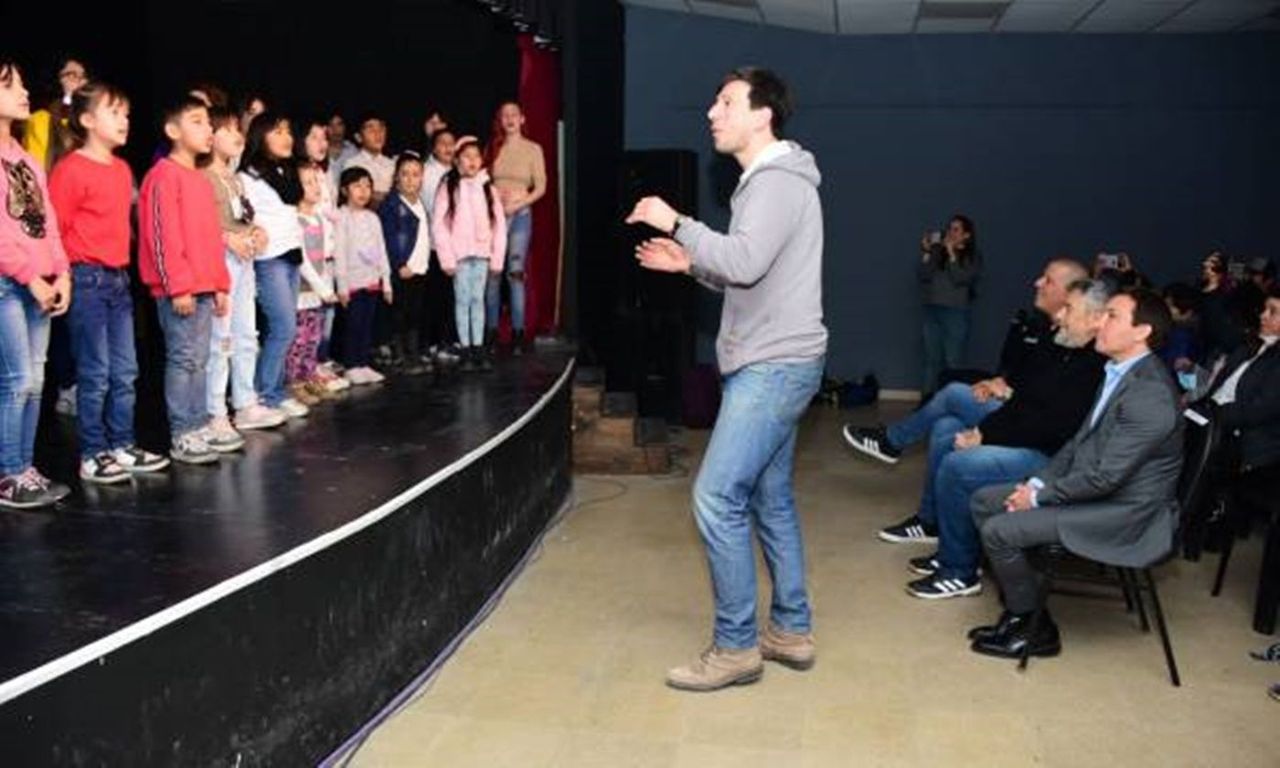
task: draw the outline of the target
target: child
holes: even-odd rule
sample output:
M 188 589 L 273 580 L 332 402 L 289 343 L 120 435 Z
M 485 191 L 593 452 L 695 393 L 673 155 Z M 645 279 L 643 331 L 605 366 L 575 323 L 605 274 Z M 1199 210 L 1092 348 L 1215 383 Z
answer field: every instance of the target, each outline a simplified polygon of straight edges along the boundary
M 259 403 L 254 381 L 258 355 L 258 337 L 256 324 L 254 256 L 269 245 L 266 231 L 254 224 L 254 209 L 246 198 L 242 184 L 231 166 L 244 150 L 244 138 L 240 131 L 238 115 L 225 107 L 215 107 L 210 109 L 210 120 L 213 131 L 213 148 L 204 171 L 212 186 L 218 207 L 225 263 L 230 278 L 229 313 L 213 321 L 208 379 L 208 411 L 211 417 L 210 429 L 226 441 L 236 443 L 237 431 L 278 427 L 286 418 L 282 412 Z M 235 426 L 229 419 L 226 399 L 229 382 L 231 387 L 231 402 L 235 412 Z
M 318 163 L 303 159 L 299 164 L 299 174 L 303 189 L 303 197 L 299 204 L 299 218 L 303 232 L 304 258 L 300 268 L 302 283 L 298 301 L 298 331 L 288 357 L 286 375 L 293 397 L 301 402 L 313 404 L 323 398 L 331 397 L 336 388 L 330 387 L 317 373 L 317 354 L 323 331 L 325 308 L 337 301 L 330 266 L 332 254 L 327 248 L 332 241 L 328 234 L 330 224 L 321 210 L 322 188 L 326 182 L 326 173 Z
M 344 171 L 351 168 L 362 168 L 369 172 L 372 180 L 373 194 L 370 208 L 376 210 L 391 191 L 395 173 L 395 162 L 383 154 L 386 142 L 387 133 L 386 126 L 382 119 L 375 116 L 368 116 L 360 122 L 359 137 L 361 149 L 347 161 L 343 168 Z
M 329 122 L 316 118 L 304 124 L 306 132 L 302 144 L 302 157 L 317 164 L 324 173 L 320 189 L 320 201 L 316 212 L 327 220 L 324 229 L 325 244 L 324 249 L 328 259 L 325 266 L 331 276 L 333 271 L 333 234 L 337 210 L 337 186 L 333 167 L 338 161 L 331 162 Z M 322 304 L 323 327 L 317 357 L 320 363 L 317 367 L 316 376 L 330 392 L 351 387 L 349 380 L 335 374 L 334 368 L 336 364 L 330 360 L 329 351 L 335 313 L 335 303 Z
M 432 233 L 432 256 L 427 277 L 426 311 L 427 315 L 427 334 L 431 352 L 436 363 L 442 366 L 452 365 L 460 361 L 456 353 L 458 342 L 455 324 L 455 299 L 452 280 L 441 269 L 438 256 L 435 252 L 435 237 Z M 434 206 L 440 183 L 453 166 L 456 137 L 450 129 L 444 128 L 432 133 L 430 154 L 424 165 L 421 197 L 426 207 L 429 222 L 434 226 Z
M 79 475 L 86 482 L 108 484 L 128 481 L 131 472 L 156 472 L 168 467 L 170 459 L 136 447 L 134 433 L 135 383 L 138 374 L 129 272 L 133 177 L 129 166 L 113 153 L 129 138 L 129 100 L 122 91 L 104 83 L 93 83 L 74 92 L 70 108 L 70 128 L 77 149 L 57 163 L 50 179 L 50 199 L 58 215 L 60 235 L 71 263 L 75 296 L 68 315 L 72 353 L 78 373 L 77 419 L 81 456 Z
M 468 136 L 458 140 L 454 169 L 447 174 L 438 192 L 434 208 L 434 232 L 437 252 L 444 272 L 453 277 L 457 330 L 463 349 L 463 370 L 492 369 L 492 363 L 483 351 L 485 324 L 485 294 L 486 278 L 496 280 L 502 272 L 506 247 L 506 223 L 502 206 L 493 190 L 483 167 L 483 154 L 477 139 Z
M 186 94 L 164 111 L 164 135 L 173 143 L 170 155 L 156 163 L 144 178 L 138 204 L 139 230 L 139 275 L 157 300 L 158 316 L 166 347 L 165 393 L 173 442 L 170 454 L 177 461 L 194 464 L 217 462 L 219 452 L 239 449 L 243 441 L 230 440 L 208 429 L 207 368 L 213 318 L 225 316 L 229 309 L 230 276 L 227 271 L 217 205 L 211 183 L 196 167 L 196 157 L 212 150 L 213 134 L 205 104 Z
M 293 418 L 304 417 L 309 411 L 307 406 L 287 394 L 285 378 L 285 362 L 296 333 L 299 269 L 302 259 L 302 233 L 296 204 L 302 199 L 302 190 L 293 158 L 293 137 L 288 119 L 274 112 L 264 112 L 253 118 L 247 138 L 245 158 L 240 175 L 247 197 L 255 211 L 255 222 L 266 230 L 268 238 L 267 248 L 256 255 L 254 264 L 258 303 L 267 325 L 257 366 L 256 388 L 263 403 Z
M 66 486 L 49 480 L 33 467 L 34 442 L 39 418 L 50 317 L 67 312 L 71 297 L 71 281 L 67 258 L 61 242 L 55 212 L 45 204 L 48 196 L 44 173 L 39 163 L 22 149 L 13 134 L 14 123 L 30 117 L 29 96 L 16 63 L 0 57 L 0 199 L 7 201 L 7 215 L 0 215 L 0 365 L 0 485 L 0 507 L 27 509 L 52 505 L 71 492 Z
M 430 258 L 429 220 L 421 195 L 424 163 L 416 152 L 405 151 L 397 159 L 395 177 L 396 191 L 384 201 L 379 210 L 392 276 L 396 301 L 392 309 L 397 356 L 404 360 L 404 373 L 418 375 L 429 372 L 430 360 L 422 341 L 426 295 L 426 275 Z
M 383 381 L 386 377 L 369 367 L 375 318 L 379 293 L 387 304 L 392 304 L 393 296 L 389 265 L 379 219 L 369 208 L 373 189 L 371 176 L 365 168 L 355 167 L 343 171 L 340 180 L 340 206 L 335 233 L 335 273 L 339 300 L 346 309 L 344 342 L 342 350 L 346 377 L 354 384 L 369 384 Z

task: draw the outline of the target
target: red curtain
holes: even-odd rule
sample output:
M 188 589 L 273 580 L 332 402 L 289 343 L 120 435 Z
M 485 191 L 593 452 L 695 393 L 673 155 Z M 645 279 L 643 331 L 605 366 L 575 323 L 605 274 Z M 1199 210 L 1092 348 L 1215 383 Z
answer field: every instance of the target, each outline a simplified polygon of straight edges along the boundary
M 546 164 L 548 183 L 546 195 L 533 206 L 533 230 L 528 261 L 526 307 L 528 331 L 534 335 L 556 332 L 557 278 L 560 266 L 561 246 L 559 195 L 557 125 L 561 118 L 560 75 L 560 54 L 536 47 L 531 34 L 522 34 L 518 36 L 521 61 L 518 97 L 526 117 L 525 135 L 542 147 Z

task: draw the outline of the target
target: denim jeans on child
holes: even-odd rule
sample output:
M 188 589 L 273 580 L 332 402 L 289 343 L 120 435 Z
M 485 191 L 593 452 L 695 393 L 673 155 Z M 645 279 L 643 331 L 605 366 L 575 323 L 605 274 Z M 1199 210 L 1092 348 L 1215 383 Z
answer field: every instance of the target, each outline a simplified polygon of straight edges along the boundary
M 50 329 L 50 319 L 39 307 L 27 287 L 8 277 L 0 277 L 0 474 L 7 476 L 21 473 L 32 465 L 36 430 L 39 418 Z
M 254 262 L 242 260 L 229 249 L 224 256 L 230 277 L 229 312 L 225 317 L 214 317 L 212 323 L 211 350 L 208 366 L 208 413 L 215 417 L 227 415 L 227 386 L 230 379 L 232 407 L 237 410 L 249 407 L 258 402 L 254 379 L 258 354 L 255 299 L 256 285 Z
M 751 533 L 754 526 L 773 582 L 770 618 L 781 630 L 798 633 L 810 632 L 811 616 L 806 587 L 803 543 L 792 491 L 793 460 L 799 421 L 819 387 L 825 361 L 821 358 L 802 363 L 754 363 L 725 376 L 720 410 L 694 486 L 693 501 L 695 516 L 707 553 L 715 599 L 715 645 L 729 649 L 753 648 L 757 642 L 755 558 Z
M 937 522 L 939 529 L 938 558 L 941 566 L 937 574 L 943 578 L 976 578 L 982 548 L 970 506 L 970 498 L 975 491 L 985 486 L 1022 481 L 1033 475 L 1048 463 L 1049 457 L 1035 449 L 982 445 L 969 449 L 952 452 L 941 461 L 935 481 Z
M 485 302 L 486 279 L 489 274 L 489 260 L 482 257 L 463 257 L 458 260 L 454 277 L 456 324 L 459 342 L 464 346 L 479 346 L 483 343 L 485 327 Z M 496 275 L 490 282 L 497 280 Z
M 935 487 L 937 471 L 942 461 L 954 448 L 954 438 L 957 433 L 978 425 L 987 415 L 1002 407 L 1003 401 L 993 398 L 981 403 L 973 396 L 971 386 L 953 381 L 932 397 L 927 403 L 904 420 L 888 427 L 887 436 L 895 448 L 903 449 L 929 436 L 928 460 L 924 487 L 917 515 L 932 526 L 937 520 L 935 505 Z
M 297 303 L 300 284 L 299 267 L 286 256 L 254 261 L 257 285 L 257 296 L 266 324 L 261 350 L 257 363 L 255 383 L 261 402 L 270 407 L 277 407 L 286 399 L 285 374 L 286 359 L 296 333 Z
M 509 283 L 512 331 L 525 331 L 526 290 L 528 252 L 532 231 L 532 218 L 531 209 L 527 207 L 507 219 L 507 247 L 503 275 L 494 275 L 489 278 L 485 289 L 486 325 L 489 330 L 496 329 L 499 321 L 501 296 L 500 291 L 502 280 L 506 278 Z
M 89 264 L 74 264 L 72 268 L 73 284 L 73 300 L 68 313 L 72 348 L 78 376 L 77 393 L 77 422 L 82 457 L 90 457 L 106 451 L 133 446 L 134 442 L 135 383 L 138 375 L 133 317 L 133 305 L 128 271 Z
M 206 293 L 195 296 L 195 309 L 192 314 L 184 316 L 175 313 L 170 297 L 157 298 L 157 313 L 165 342 L 166 356 L 165 379 L 165 396 L 170 424 L 170 432 L 174 439 L 205 426 L 210 422 L 207 406 L 207 370 L 214 305 L 214 295 Z

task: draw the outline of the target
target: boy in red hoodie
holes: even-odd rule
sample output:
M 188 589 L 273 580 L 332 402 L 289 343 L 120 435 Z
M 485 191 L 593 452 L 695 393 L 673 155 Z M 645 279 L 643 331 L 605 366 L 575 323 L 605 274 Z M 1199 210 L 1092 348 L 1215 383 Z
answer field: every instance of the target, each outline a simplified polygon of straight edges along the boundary
M 209 357 L 212 317 L 227 313 L 230 280 L 223 257 L 224 245 L 213 188 L 206 176 L 196 169 L 196 157 L 211 151 L 213 134 L 205 103 L 187 95 L 164 111 L 164 132 L 173 145 L 169 156 L 158 161 L 145 176 L 139 198 L 139 275 L 157 300 L 158 314 L 166 345 L 165 394 L 172 438 L 171 456 L 177 461 L 196 464 L 217 461 L 219 452 L 241 447 L 216 444 L 221 438 L 208 429 L 209 419 L 206 398 L 206 365 Z

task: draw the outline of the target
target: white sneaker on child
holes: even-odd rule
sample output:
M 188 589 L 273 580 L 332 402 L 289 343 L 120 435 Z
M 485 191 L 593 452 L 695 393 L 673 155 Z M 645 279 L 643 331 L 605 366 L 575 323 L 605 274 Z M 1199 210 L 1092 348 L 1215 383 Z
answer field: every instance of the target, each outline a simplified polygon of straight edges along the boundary
M 284 423 L 287 418 L 285 414 L 276 409 L 270 408 L 261 404 L 255 404 L 238 410 L 235 415 L 235 427 L 241 430 L 267 429 L 276 427 Z
M 279 411 L 283 413 L 289 418 L 299 418 L 304 417 L 309 414 L 310 409 L 305 405 L 293 398 L 287 398 L 280 403 L 279 407 Z

